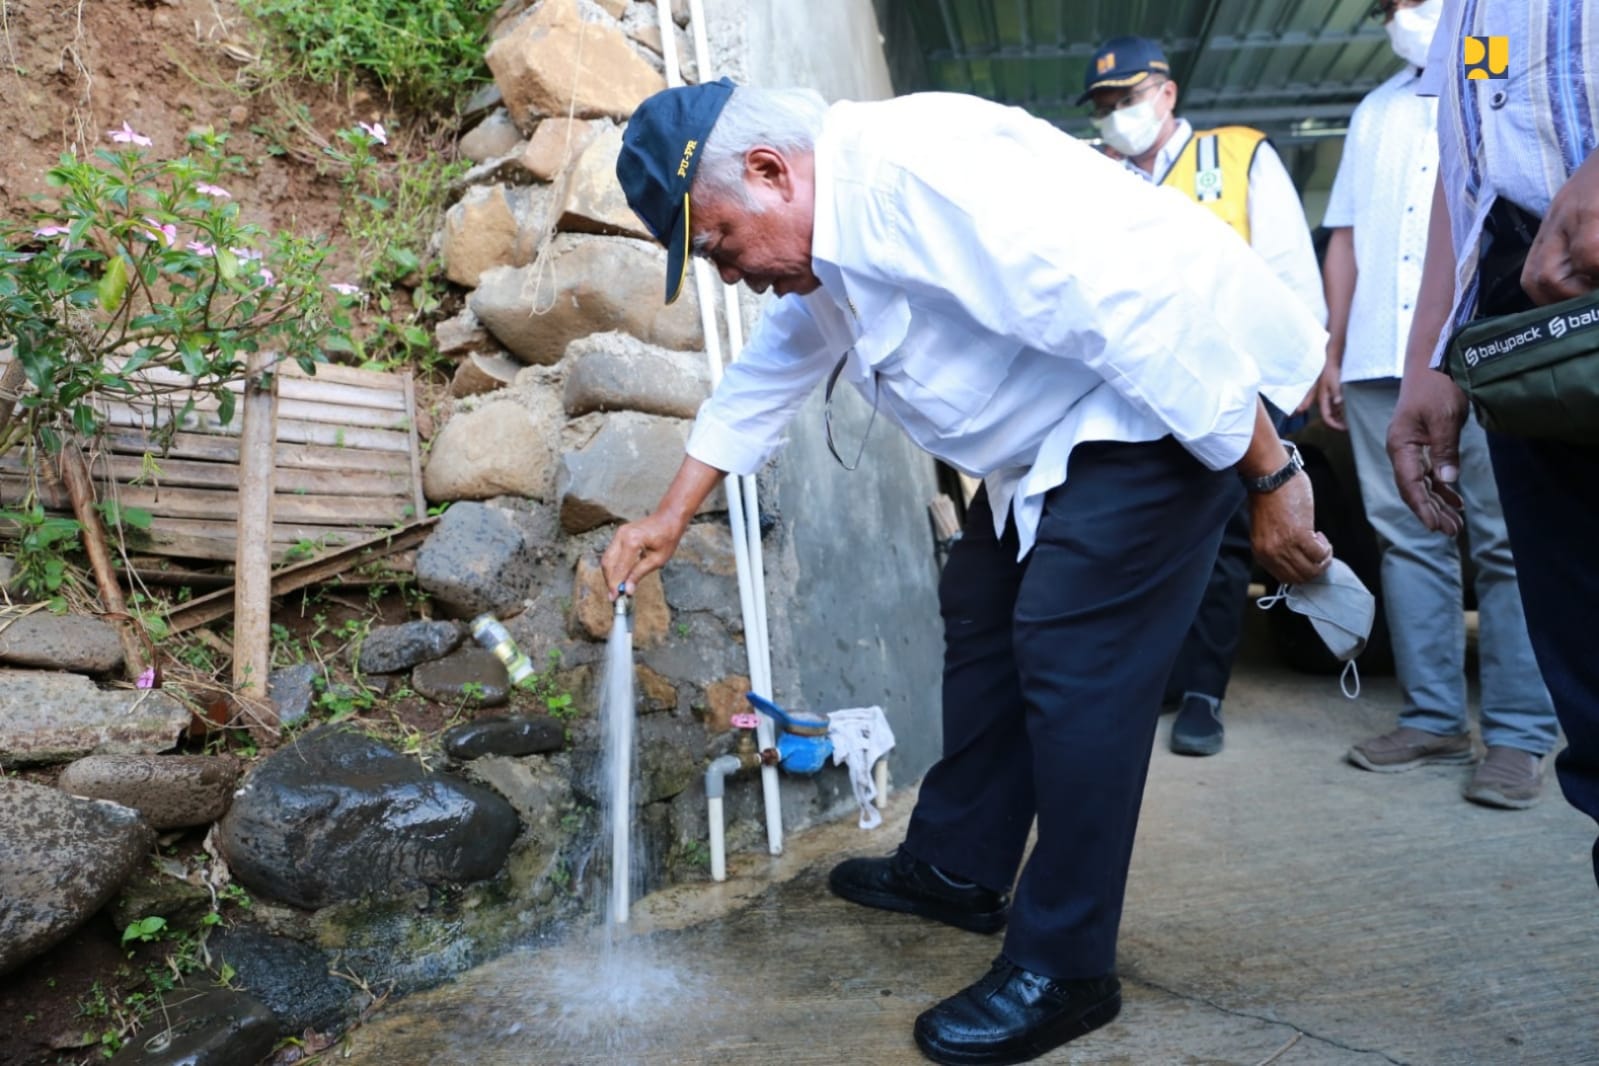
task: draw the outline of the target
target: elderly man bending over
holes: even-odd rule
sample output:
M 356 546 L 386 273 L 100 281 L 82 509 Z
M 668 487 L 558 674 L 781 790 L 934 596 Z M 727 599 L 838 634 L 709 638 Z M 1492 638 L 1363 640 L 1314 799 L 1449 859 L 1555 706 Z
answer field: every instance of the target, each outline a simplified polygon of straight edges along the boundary
M 1301 582 L 1326 569 L 1333 550 L 1313 528 L 1311 486 L 1276 435 L 1260 397 L 1291 411 L 1316 381 L 1326 336 L 1306 309 L 1231 229 L 1026 113 L 965 96 L 933 94 L 827 107 L 813 92 L 740 89 L 726 81 L 658 93 L 632 116 L 616 171 L 631 205 L 668 250 L 667 301 L 677 296 L 690 252 L 708 257 L 726 281 L 778 293 L 742 358 L 730 368 L 696 421 L 682 466 L 653 515 L 620 527 L 602 562 L 610 587 L 629 586 L 670 558 L 695 510 L 725 472 L 753 473 L 777 447 L 787 422 L 815 386 L 837 372 L 930 454 L 984 481 L 943 574 L 943 757 L 926 775 L 904 844 L 890 858 L 849 860 L 832 871 L 831 889 L 844 899 L 990 933 L 1010 922 L 1002 952 L 986 976 L 918 1017 L 914 1039 L 932 1060 L 957 1063 L 1022 1062 L 1108 1022 L 1120 1008 L 1114 953 L 1129 861 L 1164 681 L 1203 593 L 1239 476 L 1251 491 L 1255 552 L 1277 578 Z M 1038 842 L 1018 880 L 1017 872 L 1035 816 Z

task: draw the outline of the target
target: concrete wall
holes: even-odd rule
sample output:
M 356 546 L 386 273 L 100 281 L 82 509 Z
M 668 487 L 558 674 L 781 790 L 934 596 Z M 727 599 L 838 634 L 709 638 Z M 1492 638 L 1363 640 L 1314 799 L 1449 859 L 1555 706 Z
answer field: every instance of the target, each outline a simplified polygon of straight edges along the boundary
M 766 538 L 766 566 L 776 693 L 779 702 L 819 712 L 875 704 L 883 706 L 899 742 L 889 765 L 896 781 L 914 781 L 931 765 L 940 750 L 939 697 L 943 641 L 936 599 L 937 570 L 926 506 L 936 491 L 933 462 L 883 418 L 873 426 L 859 470 L 842 470 L 825 447 L 820 391 L 794 418 L 785 450 L 761 478 L 762 509 L 775 519 Z M 871 0 L 810 0 L 804 3 L 707 0 L 707 18 L 718 69 L 741 83 L 766 86 L 810 86 L 831 100 L 885 98 L 893 92 Z M 821 775 L 815 782 L 785 781 L 785 810 L 798 820 L 848 802 L 848 788 L 838 775 Z M 841 450 L 850 459 L 867 431 L 871 408 L 847 385 L 835 397 L 835 426 Z M 753 321 L 759 302 L 746 293 L 747 318 Z

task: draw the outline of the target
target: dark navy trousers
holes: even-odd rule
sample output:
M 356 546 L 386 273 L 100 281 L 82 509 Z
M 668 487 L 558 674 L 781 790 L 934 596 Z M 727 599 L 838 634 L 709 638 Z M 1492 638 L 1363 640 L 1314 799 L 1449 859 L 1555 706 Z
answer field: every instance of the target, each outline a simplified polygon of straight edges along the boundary
M 1599 627 L 1599 448 L 1497 434 L 1488 432 L 1489 447 L 1512 551 L 1517 561 L 1517 575 L 1529 634 L 1538 665 L 1569 745 L 1556 759 L 1556 773 L 1566 798 L 1573 806 L 1599 821 L 1599 658 L 1591 641 Z M 1595 877 L 1599 881 L 1599 844 L 1596 840 L 1593 854 Z
M 908 853 L 953 875 L 1001 892 L 1016 884 L 1004 954 L 1025 969 L 1060 979 L 1111 974 L 1130 857 L 1164 683 L 1204 592 L 1226 521 L 1236 503 L 1234 471 L 1209 471 L 1170 437 L 1151 443 L 1088 443 L 1073 450 L 1066 482 L 1047 496 L 1035 546 L 1021 562 L 1013 521 L 997 539 L 985 492 L 978 493 L 945 568 L 939 590 L 946 642 L 943 687 L 943 756 L 925 777 L 905 842 Z M 1018 881 L 1016 875 L 1035 816 L 1038 841 Z

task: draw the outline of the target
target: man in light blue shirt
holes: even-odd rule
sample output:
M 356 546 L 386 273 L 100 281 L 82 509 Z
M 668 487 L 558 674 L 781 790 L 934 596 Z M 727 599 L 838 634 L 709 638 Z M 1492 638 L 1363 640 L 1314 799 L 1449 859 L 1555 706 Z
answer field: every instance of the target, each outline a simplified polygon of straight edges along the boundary
M 691 251 L 709 258 L 725 281 L 780 295 L 698 416 L 683 464 L 654 514 L 620 528 L 602 561 L 609 587 L 629 586 L 670 558 L 691 517 L 725 473 L 753 473 L 779 445 L 786 422 L 824 379 L 845 379 L 925 450 L 984 482 L 945 568 L 939 594 L 946 635 L 942 758 L 925 777 L 905 842 L 893 858 L 849 860 L 831 872 L 831 890 L 854 903 L 915 914 L 983 933 L 1010 927 L 991 973 L 920 1016 L 913 1035 L 936 1062 L 1022 1062 L 1108 1022 L 1120 1010 L 1114 944 L 1163 682 L 1202 594 L 1240 475 L 1252 494 L 1255 548 L 1268 569 L 1287 582 L 1312 580 L 1331 564 L 1331 546 L 1314 530 L 1310 484 L 1275 433 L 1260 396 L 1290 410 L 1310 390 L 1326 334 L 1264 262 L 1225 225 L 1026 113 L 969 97 L 931 94 L 827 108 L 813 92 L 737 89 L 726 81 L 656 94 L 632 116 L 616 172 L 631 205 L 667 250 L 667 300 L 680 289 Z M 1036 815 L 1039 839 L 1018 882 L 1017 872 Z
M 1454 536 L 1460 528 L 1459 437 L 1468 411 L 1465 397 L 1448 376 L 1435 370 L 1452 331 L 1476 317 L 1505 314 L 1580 296 L 1599 288 L 1599 36 L 1592 32 L 1593 5 L 1577 0 L 1448 0 L 1430 53 L 1420 91 L 1439 96 L 1440 167 L 1418 303 L 1407 346 L 1403 385 L 1387 439 L 1397 486 L 1412 510 L 1428 527 Z M 1599 591 L 1599 448 L 1557 440 L 1488 433 L 1489 446 L 1512 546 L 1532 645 L 1569 745 L 1555 761 L 1560 785 L 1572 805 L 1599 820 L 1599 662 L 1591 643 Z M 1472 38 L 1473 68 L 1466 66 L 1467 38 Z M 1598 842 L 1593 853 L 1595 877 L 1599 878 Z

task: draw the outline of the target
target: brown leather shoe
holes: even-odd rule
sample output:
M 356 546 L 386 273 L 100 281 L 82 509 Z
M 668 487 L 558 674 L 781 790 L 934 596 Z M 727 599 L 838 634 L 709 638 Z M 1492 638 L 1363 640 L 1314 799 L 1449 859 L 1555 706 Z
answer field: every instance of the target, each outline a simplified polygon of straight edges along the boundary
M 1358 767 L 1375 772 L 1388 773 L 1407 771 L 1427 764 L 1468 764 L 1476 760 L 1470 735 L 1440 735 L 1401 725 L 1392 731 L 1363 741 L 1351 747 L 1347 754 L 1348 761 Z
M 1467 800 L 1487 806 L 1509 809 L 1525 809 L 1537 803 L 1541 795 L 1543 758 L 1513 747 L 1490 746 L 1484 759 L 1478 767 L 1464 793 Z

